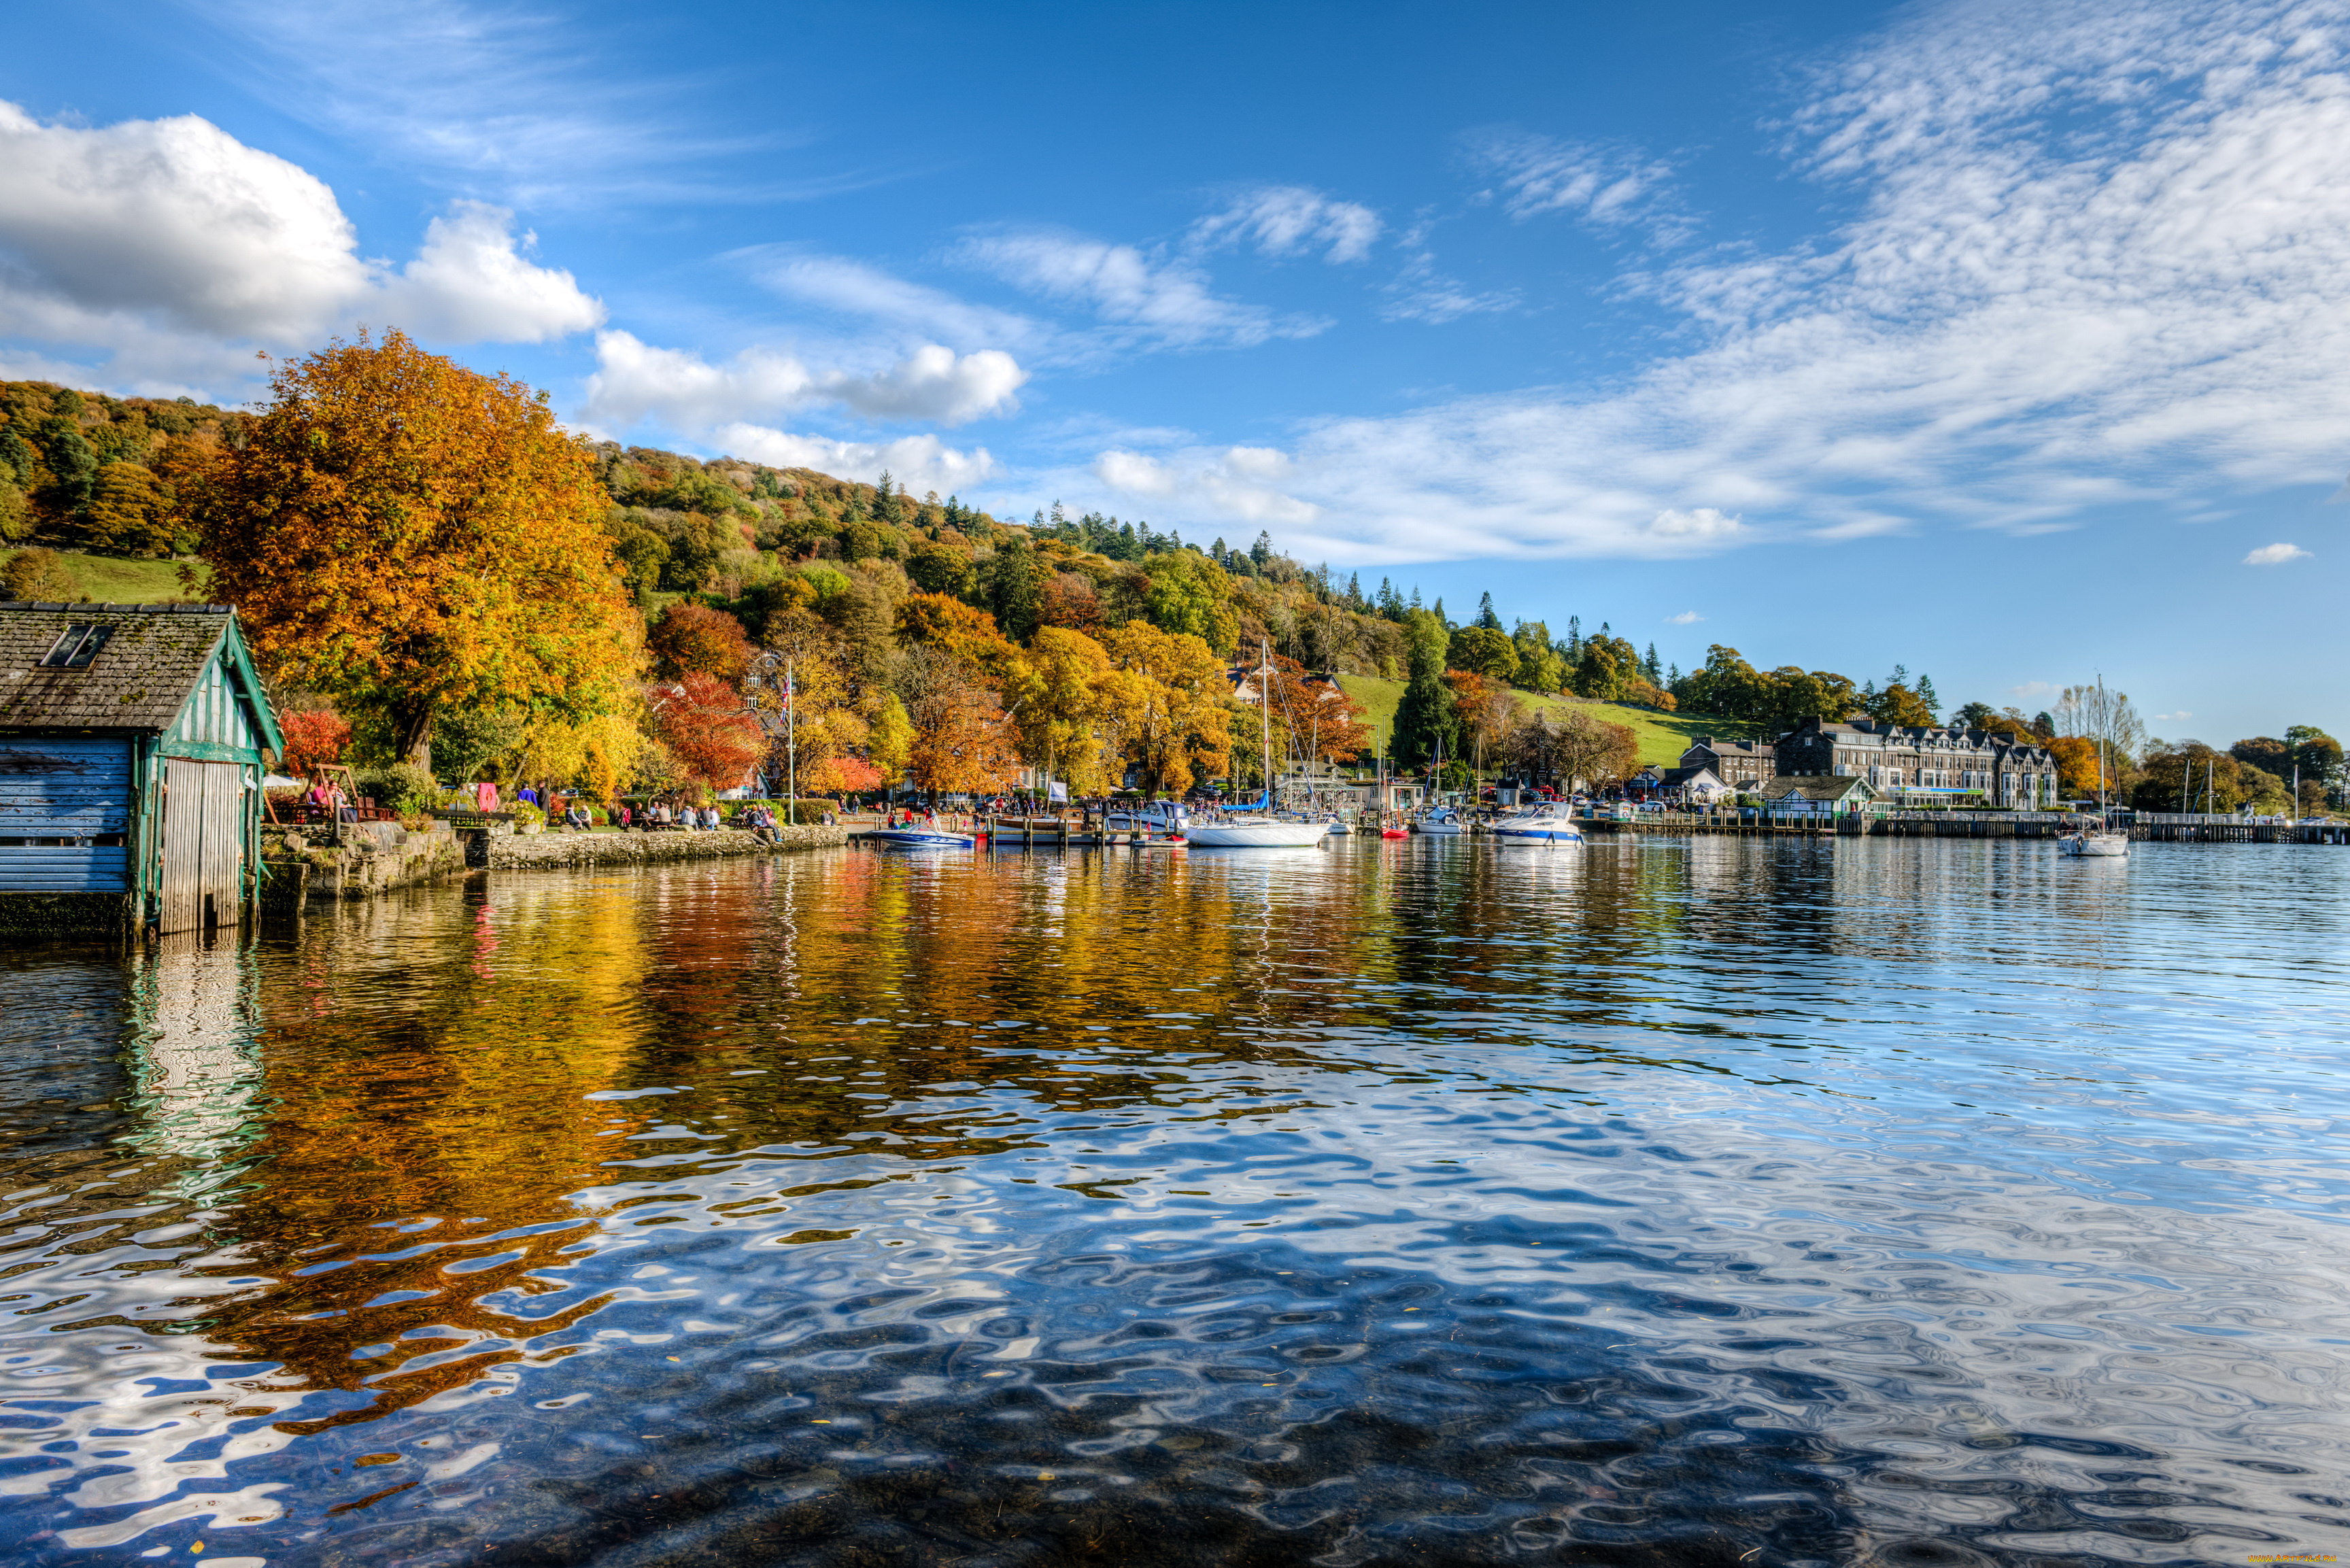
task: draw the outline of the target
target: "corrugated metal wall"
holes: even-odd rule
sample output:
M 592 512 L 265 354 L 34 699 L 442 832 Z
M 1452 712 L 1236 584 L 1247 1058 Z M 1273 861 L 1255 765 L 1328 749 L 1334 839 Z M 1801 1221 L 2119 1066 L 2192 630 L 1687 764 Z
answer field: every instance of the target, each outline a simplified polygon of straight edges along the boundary
M 124 843 L 131 826 L 130 742 L 124 738 L 0 736 L 0 892 L 47 893 L 70 892 L 120 893 L 129 890 L 130 851 Z M 59 843 L 55 841 L 108 839 L 114 843 Z
M 164 933 L 200 929 L 209 924 L 235 925 L 242 919 L 246 808 L 243 765 L 166 757 L 162 816 L 161 929 Z

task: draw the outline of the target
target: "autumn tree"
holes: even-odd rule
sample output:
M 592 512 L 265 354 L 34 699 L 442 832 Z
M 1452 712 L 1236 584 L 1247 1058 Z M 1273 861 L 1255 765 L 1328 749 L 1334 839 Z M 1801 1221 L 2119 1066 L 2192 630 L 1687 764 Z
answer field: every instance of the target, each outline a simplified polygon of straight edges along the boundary
M 681 599 L 669 604 L 647 637 L 647 649 L 656 659 L 658 673 L 671 680 L 690 671 L 709 674 L 729 681 L 740 681 L 747 667 L 753 649 L 742 625 L 733 615 Z
M 1222 774 L 1231 765 L 1230 703 L 1223 664 L 1205 641 L 1195 635 L 1166 632 L 1138 618 L 1104 634 L 1100 640 L 1117 670 L 1134 678 L 1119 688 L 1120 702 L 1107 717 L 1123 760 L 1139 773 L 1145 794 L 1182 794 L 1199 778 Z
M 911 732 L 905 773 L 915 788 L 931 794 L 979 792 L 1001 788 L 1016 766 L 1014 733 L 997 694 L 983 672 L 971 662 L 935 644 L 924 643 L 909 648 L 900 672 L 900 691 Z
M 217 599 L 235 603 L 256 655 L 279 676 L 333 695 L 346 712 L 380 715 L 397 757 L 429 767 L 434 718 L 445 704 L 511 702 L 572 720 L 614 710 L 640 663 L 641 623 L 624 591 L 602 522 L 608 504 L 588 451 L 557 428 L 546 397 L 504 376 L 485 377 L 420 348 L 397 330 L 272 367 L 271 400 L 240 447 L 224 448 L 201 483 L 182 487 Z
M 764 756 L 767 743 L 763 730 L 740 692 L 725 681 L 708 674 L 690 671 L 675 682 L 657 684 L 648 694 L 660 737 L 691 777 L 722 789 L 738 786 Z
M 1459 723 L 1474 763 L 1482 773 L 1486 760 L 1505 755 L 1523 718 L 1520 700 L 1503 680 L 1465 670 L 1448 672 Z
M 1287 755 L 1331 763 L 1356 758 L 1369 750 L 1372 743 L 1366 711 L 1333 681 L 1309 680 L 1303 665 L 1278 655 L 1272 657 L 1269 680 L 1261 670 L 1251 681 L 1268 685 L 1276 747 Z
M 286 743 L 278 763 L 279 770 L 297 777 L 306 777 L 320 764 L 341 763 L 351 738 L 351 724 L 331 708 L 320 708 L 284 713 L 279 725 Z
M 1022 758 L 1066 780 L 1077 794 L 1101 794 L 1114 787 L 1122 768 L 1109 736 L 1115 712 L 1126 703 L 1129 690 L 1105 648 L 1092 638 L 1064 627 L 1040 627 L 1006 695 L 1019 736 Z

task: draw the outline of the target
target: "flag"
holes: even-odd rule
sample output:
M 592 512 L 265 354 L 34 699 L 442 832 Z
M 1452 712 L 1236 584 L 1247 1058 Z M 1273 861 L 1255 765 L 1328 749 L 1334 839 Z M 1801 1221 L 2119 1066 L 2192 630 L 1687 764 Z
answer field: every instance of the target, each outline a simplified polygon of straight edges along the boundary
M 1050 782 L 1048 798 L 1050 803 L 1066 804 L 1068 799 L 1066 784 L 1060 781 Z

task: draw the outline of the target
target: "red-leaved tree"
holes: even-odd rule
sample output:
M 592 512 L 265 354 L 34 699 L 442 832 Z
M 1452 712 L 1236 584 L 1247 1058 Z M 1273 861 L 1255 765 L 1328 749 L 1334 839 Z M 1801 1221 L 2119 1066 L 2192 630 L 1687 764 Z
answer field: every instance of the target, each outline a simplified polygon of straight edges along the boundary
M 286 714 L 279 724 L 286 743 L 279 765 L 284 774 L 305 777 L 317 765 L 340 762 L 351 738 L 352 726 L 331 708 Z
M 699 672 L 688 672 L 676 682 L 656 685 L 650 692 L 660 736 L 691 775 L 723 790 L 739 785 L 766 750 L 764 734 L 739 692 L 722 679 Z

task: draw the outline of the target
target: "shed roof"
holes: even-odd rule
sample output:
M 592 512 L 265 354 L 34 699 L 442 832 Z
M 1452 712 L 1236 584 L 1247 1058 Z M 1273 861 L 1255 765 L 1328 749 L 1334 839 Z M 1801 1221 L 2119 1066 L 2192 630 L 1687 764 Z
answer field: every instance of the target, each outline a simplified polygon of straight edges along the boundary
M 280 743 L 274 721 L 237 634 L 231 606 L 80 604 L 0 601 L 0 730 L 44 727 L 163 732 L 173 724 L 223 642 L 260 717 L 259 730 L 274 746 Z M 41 662 L 69 626 L 96 623 L 110 628 L 110 636 L 86 669 L 43 669 Z

